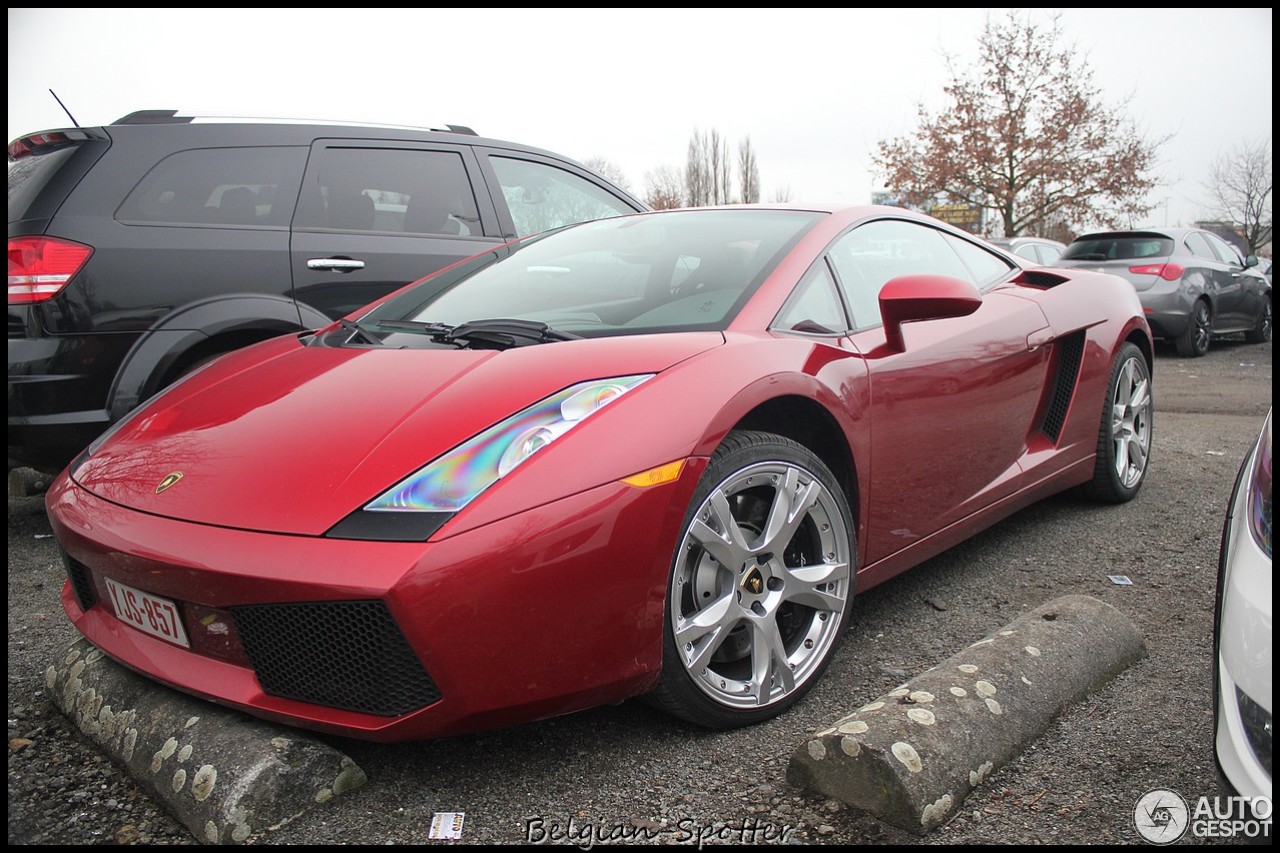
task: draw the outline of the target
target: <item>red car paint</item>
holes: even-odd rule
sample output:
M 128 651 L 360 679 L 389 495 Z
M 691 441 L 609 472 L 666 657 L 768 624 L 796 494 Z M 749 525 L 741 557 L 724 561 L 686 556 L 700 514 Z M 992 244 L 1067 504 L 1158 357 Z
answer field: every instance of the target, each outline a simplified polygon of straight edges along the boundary
M 1035 500 L 1091 479 L 1111 360 L 1126 341 L 1137 342 L 1150 360 L 1151 336 L 1133 289 L 1113 277 L 1077 270 L 1052 271 L 1053 281 L 1018 270 L 984 292 L 911 287 L 881 294 L 885 316 L 915 321 L 911 300 L 933 294 L 944 317 L 823 337 L 768 330 L 799 279 L 837 237 L 860 222 L 890 215 L 946 227 L 893 208 L 832 209 L 793 247 L 723 330 L 590 338 L 499 351 L 315 348 L 290 335 L 230 354 L 148 405 L 90 456 L 59 476 L 47 495 L 48 511 L 60 546 L 89 573 L 98 601 L 84 612 L 67 582 L 62 602 L 75 627 L 113 658 L 172 687 L 267 718 L 341 735 L 388 741 L 443 736 L 551 716 L 643 694 L 655 684 L 661 665 L 666 585 L 685 510 L 707 460 L 732 428 L 784 409 L 833 423 L 851 481 L 860 592 L 944 550 Z M 382 600 L 442 695 L 438 702 L 393 717 L 340 709 L 265 693 L 251 666 L 178 648 L 119 622 L 106 604 L 104 577 L 159 596 L 220 611 L 248 604 Z M 534 455 L 421 542 L 336 540 L 324 532 L 419 467 L 512 413 L 582 380 L 645 373 L 657 374 Z M 1075 333 L 1085 338 L 1078 382 L 1056 440 L 1036 430 L 1053 375 L 1056 339 Z M 646 489 L 625 485 L 622 478 L 674 460 L 689 461 L 678 479 Z M 160 493 L 157 485 L 176 471 L 184 478 Z

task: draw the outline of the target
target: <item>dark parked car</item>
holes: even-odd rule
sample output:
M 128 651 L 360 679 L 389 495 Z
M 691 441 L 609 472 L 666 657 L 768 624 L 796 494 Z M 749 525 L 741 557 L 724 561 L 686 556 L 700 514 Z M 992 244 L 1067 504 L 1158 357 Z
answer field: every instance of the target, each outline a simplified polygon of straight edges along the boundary
M 56 470 L 113 422 L 181 375 L 219 354 L 277 335 L 323 326 L 411 281 L 509 239 L 576 222 L 644 210 L 643 203 L 582 165 L 547 151 L 479 137 L 466 127 L 430 129 L 179 116 L 173 111 L 143 111 L 106 126 L 53 130 L 21 136 L 8 146 L 8 410 L 9 464 Z
M 1017 237 L 990 237 L 987 241 L 998 247 L 1038 264 L 1047 265 L 1055 263 L 1065 250 L 1067 245 L 1058 241 L 1045 238 L 1026 236 Z
M 1244 258 L 1236 248 L 1212 232 L 1200 229 L 1175 228 L 1154 230 L 1106 232 L 1083 235 L 1072 242 L 1055 265 L 1065 267 L 1083 267 L 1113 273 L 1129 281 L 1137 291 L 1155 336 L 1173 341 L 1179 354 L 1185 357 L 1203 356 L 1208 350 L 1212 336 L 1243 332 L 1250 343 L 1270 341 L 1272 329 L 1271 284 L 1260 271 L 1257 257 Z

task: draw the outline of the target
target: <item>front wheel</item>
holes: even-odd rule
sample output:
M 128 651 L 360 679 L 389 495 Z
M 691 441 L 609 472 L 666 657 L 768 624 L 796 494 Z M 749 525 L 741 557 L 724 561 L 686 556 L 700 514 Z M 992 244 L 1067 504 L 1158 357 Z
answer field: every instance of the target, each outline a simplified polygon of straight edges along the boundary
M 695 724 L 718 729 L 747 725 L 775 717 L 799 699 L 813 686 L 832 658 L 848 620 L 854 587 L 854 528 L 847 499 L 832 473 L 816 455 L 794 441 L 767 432 L 732 432 L 713 455 L 686 512 L 669 579 L 665 616 L 663 666 L 660 681 L 650 698 L 658 707 Z
M 1248 343 L 1265 343 L 1271 340 L 1272 334 L 1272 324 L 1273 320 L 1271 299 L 1267 298 L 1264 302 L 1263 308 L 1259 316 L 1255 327 L 1245 333 L 1245 338 Z
M 1151 372 L 1145 357 L 1137 346 L 1127 342 L 1121 348 L 1112 365 L 1099 431 L 1093 480 L 1084 487 L 1085 496 L 1095 500 L 1113 503 L 1125 502 L 1136 496 L 1145 478 L 1151 449 L 1154 410 L 1151 383 Z

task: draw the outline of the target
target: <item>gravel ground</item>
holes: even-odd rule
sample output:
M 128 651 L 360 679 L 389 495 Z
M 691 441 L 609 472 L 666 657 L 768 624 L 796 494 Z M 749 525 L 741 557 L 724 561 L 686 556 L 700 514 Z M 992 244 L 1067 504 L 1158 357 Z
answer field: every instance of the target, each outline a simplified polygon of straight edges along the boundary
M 1139 498 L 1121 507 L 1099 507 L 1060 496 L 1033 506 L 961 546 L 857 598 L 850 631 L 832 667 L 811 695 L 782 718 L 748 729 L 715 734 L 688 728 L 635 701 L 497 732 L 391 747 L 334 739 L 370 776 L 369 784 L 251 841 L 276 844 L 424 843 L 434 812 L 465 812 L 464 843 L 554 841 L 588 847 L 606 838 L 664 843 L 880 843 L 929 844 L 1142 843 L 1132 823 L 1137 798 L 1153 788 L 1171 789 L 1188 800 L 1216 793 L 1212 747 L 1212 610 L 1221 522 L 1234 475 L 1272 400 L 1272 346 L 1220 341 L 1204 359 L 1183 360 L 1162 349 L 1156 364 L 1156 434 L 1151 473 Z M 1092 594 L 1128 613 L 1145 635 L 1150 656 L 1062 716 L 1021 757 L 998 771 L 959 808 L 955 818 L 927 838 L 919 839 L 830 800 L 794 789 L 784 781 L 788 756 L 803 738 L 1045 601 L 1066 593 Z M 46 700 L 42 672 L 75 635 L 57 604 L 63 575 L 39 498 L 9 499 L 8 601 L 9 844 L 193 843 L 191 836 L 124 773 L 84 741 Z M 1129 575 L 1133 586 L 1112 586 L 1110 574 Z

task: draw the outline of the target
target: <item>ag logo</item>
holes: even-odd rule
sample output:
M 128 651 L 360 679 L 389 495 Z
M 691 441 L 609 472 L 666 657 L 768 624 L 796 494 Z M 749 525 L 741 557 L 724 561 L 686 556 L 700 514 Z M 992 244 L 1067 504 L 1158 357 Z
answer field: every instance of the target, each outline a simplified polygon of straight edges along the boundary
M 155 492 L 158 495 L 175 485 L 182 479 L 183 473 L 179 471 L 175 471 L 164 477 L 156 487 Z
M 1134 821 L 1139 833 L 1148 841 L 1155 844 L 1164 845 L 1178 841 L 1185 833 L 1188 827 L 1189 810 L 1186 803 L 1180 795 L 1169 790 L 1157 789 L 1147 793 L 1140 798 L 1134 810 Z

